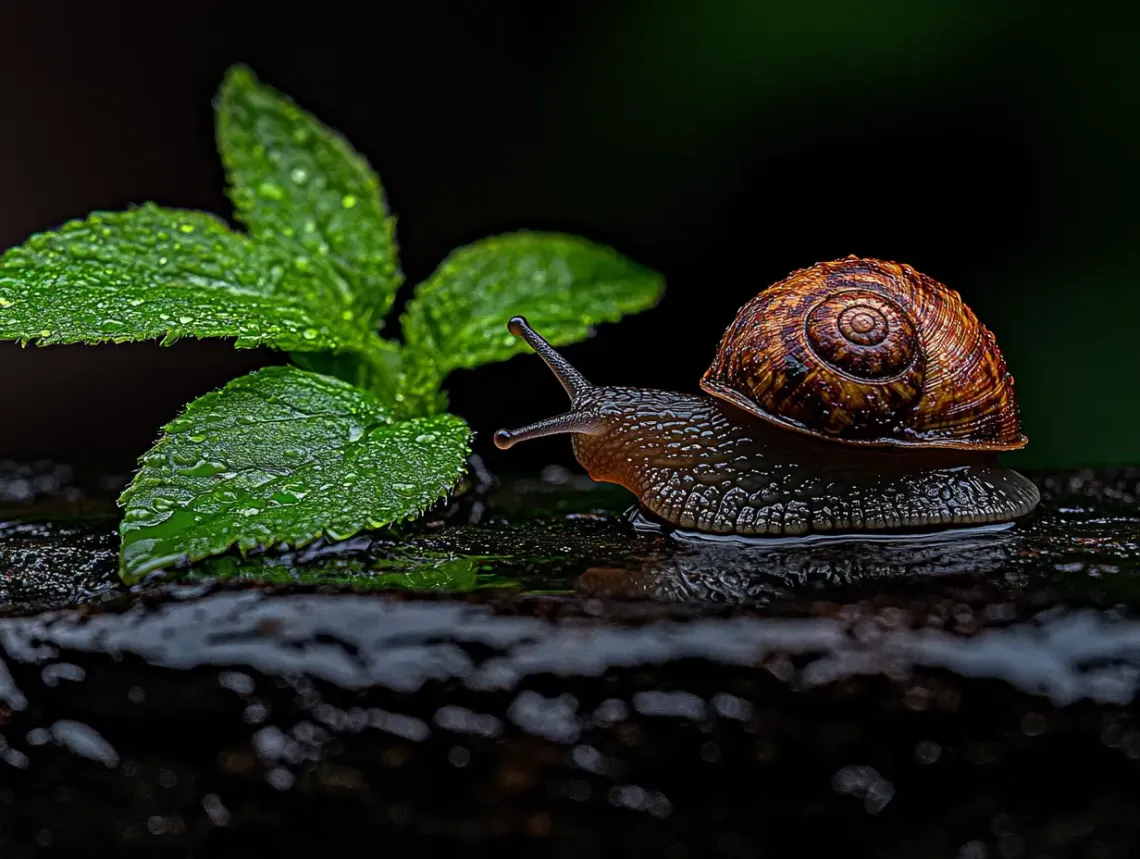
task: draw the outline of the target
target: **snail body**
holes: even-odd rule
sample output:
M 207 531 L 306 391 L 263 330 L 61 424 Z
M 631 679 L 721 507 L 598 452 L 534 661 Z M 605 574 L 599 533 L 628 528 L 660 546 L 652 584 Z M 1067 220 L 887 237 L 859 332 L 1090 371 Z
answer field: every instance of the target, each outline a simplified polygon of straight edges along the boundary
M 543 358 L 572 398 L 572 412 L 513 431 L 499 430 L 494 441 L 502 449 L 529 438 L 571 432 L 575 456 L 594 480 L 621 484 L 636 495 L 642 508 L 669 525 L 708 533 L 759 536 L 924 529 L 1008 522 L 1030 513 L 1040 499 L 1034 483 L 996 462 L 996 452 L 1024 447 L 1011 377 L 991 335 L 953 291 L 906 266 L 852 257 L 800 270 L 747 302 L 727 330 L 701 383 L 704 395 L 591 385 L 519 316 L 507 325 Z

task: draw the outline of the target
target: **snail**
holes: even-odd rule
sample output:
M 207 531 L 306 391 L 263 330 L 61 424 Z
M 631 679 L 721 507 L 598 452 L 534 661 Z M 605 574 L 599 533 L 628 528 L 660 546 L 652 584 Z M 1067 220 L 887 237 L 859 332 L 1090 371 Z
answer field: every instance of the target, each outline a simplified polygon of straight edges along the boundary
M 727 329 L 700 384 L 705 395 L 593 385 L 519 316 L 507 325 L 541 357 L 570 396 L 572 411 L 514 430 L 498 430 L 493 440 L 503 450 L 523 440 L 570 432 L 576 458 L 594 480 L 620 484 L 636 494 L 641 508 L 667 527 L 698 532 L 747 537 L 917 531 L 1007 523 L 1031 513 L 1041 497 L 1033 482 L 997 462 L 996 453 L 1025 447 L 1011 378 L 994 338 L 954 291 L 906 265 L 852 256 L 798 270 L 745 303 Z

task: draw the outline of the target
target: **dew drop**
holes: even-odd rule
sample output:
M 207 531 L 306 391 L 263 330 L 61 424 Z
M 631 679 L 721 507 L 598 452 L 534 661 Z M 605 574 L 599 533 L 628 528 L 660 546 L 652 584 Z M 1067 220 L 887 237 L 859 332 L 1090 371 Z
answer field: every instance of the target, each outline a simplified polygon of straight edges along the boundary
M 272 182 L 262 182 L 258 187 L 258 194 L 267 199 L 278 201 L 284 199 L 284 191 L 280 185 Z
M 295 184 L 302 185 L 306 183 L 309 177 L 309 172 L 304 168 L 298 167 L 291 170 L 290 177 Z
M 225 464 L 216 462 L 200 461 L 185 471 L 185 474 L 196 477 L 211 477 L 224 472 L 226 468 Z
M 319 332 L 313 328 L 307 328 L 302 332 L 302 336 L 307 340 L 314 340 L 319 336 Z
M 438 433 L 423 433 L 417 436 L 415 440 L 418 443 L 426 444 L 434 442 L 438 439 Z
M 192 451 L 177 449 L 171 453 L 171 459 L 176 465 L 183 466 L 191 466 L 199 462 L 200 458 L 197 454 Z
M 353 194 L 348 194 L 343 197 L 341 202 L 344 209 L 351 209 L 355 207 L 357 203 L 357 199 Z

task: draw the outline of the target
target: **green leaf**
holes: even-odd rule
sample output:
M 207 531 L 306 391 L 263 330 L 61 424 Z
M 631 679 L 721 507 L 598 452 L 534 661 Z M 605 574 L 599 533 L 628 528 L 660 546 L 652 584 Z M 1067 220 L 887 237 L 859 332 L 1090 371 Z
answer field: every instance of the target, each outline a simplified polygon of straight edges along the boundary
M 323 535 L 336 539 L 417 515 L 448 492 L 463 472 L 471 434 L 460 418 L 444 415 L 396 423 L 379 400 L 339 380 L 288 367 L 272 367 L 242 377 L 192 402 L 181 417 L 167 425 L 119 502 L 125 510 L 122 526 L 121 575 L 128 583 L 161 568 L 218 554 L 235 545 L 244 550 L 268 544 L 305 545 Z
M 38 234 L 0 256 L 0 338 L 47 344 L 105 341 L 119 342 L 163 338 L 166 343 L 186 336 L 234 338 L 238 347 L 265 345 L 287 350 L 327 350 L 360 349 L 370 336 L 345 320 L 324 294 L 324 286 L 308 272 L 280 262 L 275 253 L 259 247 L 212 216 L 197 211 L 169 210 L 149 204 L 124 212 L 95 212 L 85 220 L 70 222 L 57 231 Z
M 229 193 L 239 219 L 259 242 L 278 246 L 289 257 L 303 256 L 341 289 L 341 299 L 358 313 L 360 323 L 367 328 L 386 314 L 401 283 L 394 229 L 377 175 L 345 139 L 296 106 L 291 99 L 258 81 L 249 69 L 239 65 L 229 70 L 216 101 L 218 146 L 230 181 Z
M 402 362 L 402 351 L 399 345 L 383 338 L 369 335 L 360 349 L 352 352 L 295 352 L 290 355 L 294 362 L 303 368 L 319 374 L 330 375 L 350 383 L 375 395 L 385 404 L 393 408 L 393 417 L 401 417 L 405 413 L 399 408 L 404 398 L 400 385 Z
M 447 411 L 448 405 L 447 393 L 441 387 L 444 375 L 447 371 L 438 359 L 439 355 L 417 348 L 404 348 L 401 355 L 400 372 L 397 384 L 400 398 L 400 414 L 404 417 L 408 417 L 441 413 Z
M 397 343 L 375 336 L 369 336 L 362 349 L 352 352 L 291 353 L 291 357 L 302 368 L 318 373 L 337 377 L 373 394 L 390 407 L 393 418 L 402 419 L 443 413 L 448 410 L 446 393 L 439 388 L 440 380 L 435 371 L 433 361 L 423 362 L 416 351 L 402 349 Z
M 622 315 L 650 308 L 661 298 L 664 284 L 660 275 L 623 257 L 613 250 L 570 235 L 523 232 L 490 238 L 453 252 L 427 281 L 419 285 L 402 319 L 406 344 L 419 353 L 421 361 L 432 361 L 439 380 L 450 371 L 505 359 L 527 348 L 506 330 L 506 321 L 513 315 L 526 315 L 533 326 L 555 345 L 564 345 L 587 338 L 596 323 L 617 321 Z

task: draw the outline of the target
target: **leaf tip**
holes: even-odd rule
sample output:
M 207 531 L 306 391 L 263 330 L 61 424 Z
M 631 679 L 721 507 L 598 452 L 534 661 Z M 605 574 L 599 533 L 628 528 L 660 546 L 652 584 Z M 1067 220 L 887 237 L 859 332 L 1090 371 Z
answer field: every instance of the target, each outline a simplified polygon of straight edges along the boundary
M 250 66 L 242 62 L 232 64 L 228 67 L 223 77 L 222 90 L 234 87 L 249 87 L 258 85 L 258 79 Z

